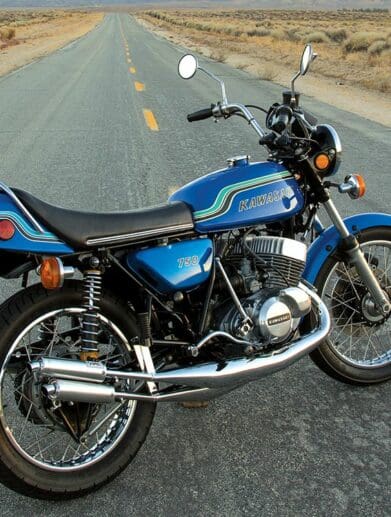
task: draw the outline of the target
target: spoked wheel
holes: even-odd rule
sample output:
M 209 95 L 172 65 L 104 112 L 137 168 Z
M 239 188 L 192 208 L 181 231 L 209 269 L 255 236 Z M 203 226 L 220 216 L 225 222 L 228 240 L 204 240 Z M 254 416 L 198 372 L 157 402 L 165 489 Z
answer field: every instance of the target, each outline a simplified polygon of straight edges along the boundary
M 332 257 L 324 264 L 317 278 L 316 285 L 330 312 L 332 327 L 330 335 L 310 356 L 326 373 L 339 380 L 349 383 L 366 385 L 385 381 L 391 378 L 391 318 L 379 314 L 372 302 L 367 289 L 354 268 Z M 366 258 L 384 291 L 391 297 L 391 230 L 387 228 L 363 230 L 360 239 L 361 247 Z
M 96 404 L 73 402 L 53 403 L 47 396 L 29 369 L 28 363 L 43 357 L 78 359 L 80 348 L 80 325 L 82 294 L 76 283 L 70 283 L 59 291 L 49 294 L 39 286 L 29 288 L 14 297 L 0 309 L 0 477 L 2 482 L 13 489 L 30 496 L 55 499 L 82 495 L 101 486 L 120 473 L 133 458 L 146 437 L 153 418 L 155 405 L 150 403 L 130 401 Z M 99 345 L 100 355 L 99 360 L 107 364 L 110 369 L 122 369 L 130 365 L 136 369 L 138 365 L 129 343 L 138 332 L 131 315 L 124 310 L 123 304 L 110 295 L 104 294 L 101 301 Z M 129 390 L 128 381 L 124 381 L 121 390 Z

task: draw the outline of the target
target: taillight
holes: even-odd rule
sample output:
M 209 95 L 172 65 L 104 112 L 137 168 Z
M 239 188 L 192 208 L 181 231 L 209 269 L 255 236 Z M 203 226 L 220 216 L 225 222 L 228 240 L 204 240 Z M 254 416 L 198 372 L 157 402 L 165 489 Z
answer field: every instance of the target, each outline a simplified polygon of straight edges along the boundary
M 0 239 L 3 240 L 9 240 L 14 236 L 16 229 L 14 223 L 8 220 L 0 220 Z

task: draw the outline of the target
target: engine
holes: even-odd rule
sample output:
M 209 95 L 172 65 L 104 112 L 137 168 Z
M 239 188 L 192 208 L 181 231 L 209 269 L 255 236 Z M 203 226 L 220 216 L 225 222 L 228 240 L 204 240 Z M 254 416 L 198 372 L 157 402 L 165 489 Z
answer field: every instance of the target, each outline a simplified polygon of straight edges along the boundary
M 309 313 L 311 309 L 311 299 L 299 286 L 299 282 L 305 267 L 307 248 L 305 244 L 294 240 L 280 237 L 264 236 L 252 236 L 247 238 L 245 242 L 237 241 L 230 251 L 228 257 L 228 263 L 235 264 L 235 268 L 241 278 L 241 285 L 245 287 L 247 295 L 241 297 L 240 301 L 244 309 L 252 321 L 253 327 L 247 332 L 243 332 L 243 317 L 233 303 L 220 320 L 219 328 L 235 336 L 254 342 L 260 342 L 264 344 L 277 344 L 285 341 L 291 337 L 297 329 L 302 317 Z

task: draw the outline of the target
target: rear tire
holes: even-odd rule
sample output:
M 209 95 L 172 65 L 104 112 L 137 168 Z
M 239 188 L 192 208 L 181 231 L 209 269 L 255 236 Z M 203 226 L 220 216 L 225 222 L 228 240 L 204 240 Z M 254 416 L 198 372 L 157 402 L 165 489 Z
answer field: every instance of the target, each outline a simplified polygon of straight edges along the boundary
M 155 403 L 137 402 L 134 408 L 121 412 L 120 420 L 121 424 L 131 414 L 113 447 L 99 457 L 76 470 L 63 471 L 42 467 L 25 457 L 13 444 L 3 418 L 7 407 L 14 399 L 13 394 L 4 393 L 2 381 L 0 393 L 0 409 L 3 415 L 0 421 L 0 481 L 8 487 L 24 495 L 44 499 L 68 499 L 82 496 L 99 488 L 113 479 L 131 462 L 146 438 L 155 413 Z M 32 286 L 14 296 L 0 308 L 0 367 L 3 372 L 6 367 L 7 356 L 14 342 L 24 329 L 38 318 L 54 310 L 81 307 L 82 295 L 80 284 L 76 282 L 67 282 L 61 290 L 49 292 L 39 285 Z M 100 313 L 118 327 L 128 340 L 138 334 L 134 319 L 124 306 L 123 302 L 107 292 L 103 292 L 100 305 Z M 27 423 L 27 427 L 34 432 L 34 420 L 32 417 Z M 2 372 L 1 382 L 6 374 Z
M 332 331 L 326 340 L 314 351 L 310 355 L 311 359 L 327 374 L 333 378 L 348 384 L 361 385 L 367 385 L 384 382 L 391 379 L 391 321 L 389 317 L 382 323 L 369 322 L 362 310 L 362 301 L 366 294 L 359 278 L 354 278 L 347 267 L 333 255 L 324 263 L 315 282 L 320 296 L 329 308 L 332 321 Z M 391 229 L 386 227 L 365 230 L 360 234 L 359 241 L 363 246 L 363 250 L 374 269 L 384 267 L 378 274 L 383 288 L 391 295 Z M 371 361 L 367 359 L 368 349 L 373 355 L 377 347 L 382 347 L 383 353 L 376 366 L 376 357 Z M 348 352 L 342 354 L 344 339 L 348 341 Z M 338 278 L 338 274 L 340 278 L 332 290 L 330 290 L 333 278 Z M 370 344 L 376 336 L 376 346 Z M 383 254 L 378 251 L 382 248 L 386 250 Z M 380 261 L 386 261 L 385 265 L 380 265 Z M 380 334 L 385 336 L 381 343 Z M 336 332 L 338 328 L 342 328 L 340 332 Z M 363 352 L 357 351 L 359 346 Z M 350 351 L 350 357 L 346 354 Z M 359 358 L 360 352 L 363 357 Z

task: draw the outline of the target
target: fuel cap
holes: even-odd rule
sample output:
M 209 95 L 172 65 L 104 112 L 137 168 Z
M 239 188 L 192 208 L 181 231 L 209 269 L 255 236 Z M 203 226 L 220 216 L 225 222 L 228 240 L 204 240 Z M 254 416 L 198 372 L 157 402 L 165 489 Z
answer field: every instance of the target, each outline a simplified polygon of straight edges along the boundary
M 249 165 L 250 156 L 246 155 L 242 156 L 238 156 L 230 158 L 227 161 L 229 167 L 241 166 L 245 166 Z

